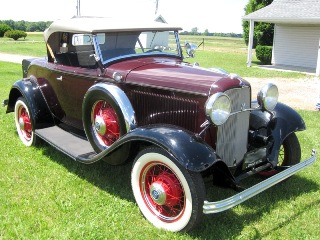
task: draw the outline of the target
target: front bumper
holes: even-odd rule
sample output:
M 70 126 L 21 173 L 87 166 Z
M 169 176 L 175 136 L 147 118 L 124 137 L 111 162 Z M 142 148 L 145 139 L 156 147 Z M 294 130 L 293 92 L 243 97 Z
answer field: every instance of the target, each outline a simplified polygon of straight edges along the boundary
M 245 201 L 269 188 L 278 183 L 284 180 L 314 163 L 316 159 L 316 152 L 317 151 L 313 150 L 310 158 L 291 167 L 285 170 L 280 172 L 273 176 L 247 189 L 229 198 L 215 202 L 210 202 L 206 201 L 204 202 L 203 211 L 206 214 L 216 213 L 224 211 L 229 209 Z

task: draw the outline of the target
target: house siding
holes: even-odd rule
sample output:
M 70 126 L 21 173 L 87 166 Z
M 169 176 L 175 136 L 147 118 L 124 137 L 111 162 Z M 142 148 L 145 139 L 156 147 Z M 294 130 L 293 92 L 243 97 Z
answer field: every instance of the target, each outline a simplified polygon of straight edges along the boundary
M 143 33 L 139 36 L 140 40 L 141 43 L 144 48 L 152 49 L 156 46 L 161 46 L 168 47 L 169 43 L 168 38 L 169 40 L 169 32 L 167 31 L 163 32 L 158 32 L 154 37 L 154 33 L 148 32 Z M 137 42 L 137 47 L 139 47 L 139 45 Z
M 318 52 L 320 35 L 320 26 L 315 26 L 311 27 L 305 26 L 281 25 L 277 24 L 275 25 L 274 44 L 273 49 L 272 64 L 277 65 L 284 65 L 302 67 L 315 69 L 317 65 Z

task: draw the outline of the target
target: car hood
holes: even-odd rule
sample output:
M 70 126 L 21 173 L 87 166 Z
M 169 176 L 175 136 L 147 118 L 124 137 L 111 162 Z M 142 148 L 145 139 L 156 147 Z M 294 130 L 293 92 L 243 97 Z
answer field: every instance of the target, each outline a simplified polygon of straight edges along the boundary
M 234 74 L 229 74 L 219 69 L 207 69 L 195 66 L 175 59 L 165 58 L 143 58 L 141 59 L 136 59 L 114 64 L 110 69 L 112 72 L 116 71 L 121 72 L 122 76 L 126 76 L 124 80 L 129 84 L 134 84 L 160 88 L 170 89 L 204 95 L 210 95 L 216 92 L 222 92 L 231 88 L 244 86 L 249 84 L 248 82 Z

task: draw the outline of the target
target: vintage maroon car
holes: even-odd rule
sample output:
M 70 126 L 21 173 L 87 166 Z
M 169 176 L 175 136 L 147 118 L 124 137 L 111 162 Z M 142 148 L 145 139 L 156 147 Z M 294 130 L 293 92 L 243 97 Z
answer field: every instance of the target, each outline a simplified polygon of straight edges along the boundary
M 55 21 L 44 33 L 48 56 L 44 58 L 26 59 L 22 62 L 24 78 L 14 83 L 6 101 L 7 113 L 14 112 L 17 131 L 21 141 L 27 146 L 33 145 L 39 137 L 77 161 L 88 164 L 101 160 L 114 165 L 133 161 L 131 177 L 133 195 L 143 215 L 157 227 L 172 231 L 188 231 L 198 223 L 203 213 L 214 213 L 226 210 L 250 198 L 312 164 L 316 158 L 314 150 L 309 159 L 301 162 L 300 144 L 294 132 L 305 129 L 305 123 L 296 111 L 278 101 L 278 88 L 272 83 L 261 88 L 256 101 L 252 101 L 250 84 L 243 78 L 219 69 L 207 69 L 184 62 L 183 50 L 178 37 L 179 27 L 153 22 L 135 22 L 127 23 L 107 18 L 83 18 Z M 203 178 L 210 179 L 215 184 L 237 190 L 235 196 L 213 203 L 207 200 Z M 272 176 L 247 189 L 241 188 L 239 181 L 258 172 Z M 191 44 L 186 44 L 188 53 L 191 57 L 194 53 Z

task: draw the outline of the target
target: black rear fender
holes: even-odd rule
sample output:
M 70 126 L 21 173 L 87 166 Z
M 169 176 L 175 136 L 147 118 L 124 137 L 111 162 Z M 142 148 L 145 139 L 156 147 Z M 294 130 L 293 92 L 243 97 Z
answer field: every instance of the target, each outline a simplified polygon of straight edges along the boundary
M 33 60 L 38 59 L 36 58 L 31 58 L 27 59 L 23 59 L 22 62 L 22 70 L 23 78 L 26 78 L 28 74 L 28 70 L 30 65 Z
M 6 113 L 14 112 L 15 103 L 20 96 L 25 98 L 30 109 L 34 128 L 35 129 L 51 126 L 55 123 L 44 98 L 39 88 L 34 79 L 30 78 L 18 80 L 13 85 L 10 91 L 9 96 L 7 109 Z

